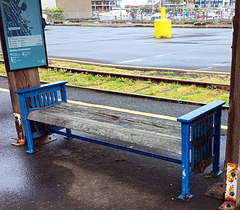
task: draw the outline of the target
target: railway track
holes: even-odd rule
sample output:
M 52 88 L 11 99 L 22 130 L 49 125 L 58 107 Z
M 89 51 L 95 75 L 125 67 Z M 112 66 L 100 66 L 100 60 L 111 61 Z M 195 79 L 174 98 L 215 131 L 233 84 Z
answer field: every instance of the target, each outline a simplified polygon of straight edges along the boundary
M 50 65 L 46 67 L 42 67 L 40 68 L 51 69 L 56 69 L 58 70 L 63 69 L 67 71 L 67 72 L 80 73 L 88 73 L 94 75 L 99 75 L 106 76 L 117 77 L 126 78 L 134 80 L 142 80 L 147 81 L 151 80 L 153 82 L 160 83 L 158 82 L 173 83 L 177 83 L 183 85 L 195 85 L 201 87 L 210 87 L 216 89 L 221 89 L 230 90 L 230 85 L 228 84 L 219 83 L 207 82 L 190 80 L 186 80 L 169 78 L 160 77 L 152 76 L 145 76 L 141 75 L 127 74 L 110 72 L 98 71 L 94 70 L 80 69 L 72 68 L 57 66 Z M 0 60 L 1 64 L 5 62 L 2 60 Z
M 230 85 L 226 84 L 219 83 L 205 82 L 200 81 L 186 80 L 167 78 L 151 76 L 136 75 L 130 74 L 126 74 L 110 72 L 98 71 L 94 70 L 80 69 L 63 67 L 51 65 L 43 68 L 48 69 L 53 69 L 58 70 L 63 69 L 67 71 L 67 72 L 80 73 L 86 73 L 94 75 L 98 75 L 116 77 L 126 78 L 134 80 L 142 80 L 154 82 L 158 83 L 162 82 L 169 83 L 177 83 L 183 85 L 195 85 L 201 87 L 209 87 L 217 89 L 221 89 L 230 90 Z M 85 87 L 81 86 L 71 85 L 66 85 L 67 87 L 72 88 L 90 91 L 104 92 L 105 93 L 112 94 L 127 95 L 127 96 L 143 98 L 160 101 L 170 102 L 173 103 L 177 103 L 193 105 L 197 105 L 201 106 L 206 104 L 205 103 L 190 101 L 166 98 L 153 96 L 136 94 L 134 93 L 130 93 L 115 91 L 101 89 Z M 224 105 L 223 109 L 228 109 L 229 107 Z M 41 81 L 42 84 L 47 83 L 49 82 Z M 0 60 L 1 63 L 5 62 L 2 60 Z
M 209 87 L 217 89 L 221 89 L 230 90 L 230 85 L 228 84 L 217 83 L 209 82 L 197 81 L 189 80 L 185 80 L 168 78 L 151 76 L 135 75 L 131 74 L 127 74 L 110 72 L 99 71 L 93 70 L 81 69 L 62 67 L 58 66 L 54 66 L 50 65 L 50 66 L 44 68 L 56 69 L 58 70 L 63 69 L 69 72 L 78 73 L 88 73 L 94 75 L 98 75 L 115 77 L 126 78 L 134 80 L 142 80 L 147 81 L 151 80 L 151 82 L 154 82 L 158 83 L 162 82 L 169 83 L 177 83 L 183 85 L 194 85 L 202 87 Z

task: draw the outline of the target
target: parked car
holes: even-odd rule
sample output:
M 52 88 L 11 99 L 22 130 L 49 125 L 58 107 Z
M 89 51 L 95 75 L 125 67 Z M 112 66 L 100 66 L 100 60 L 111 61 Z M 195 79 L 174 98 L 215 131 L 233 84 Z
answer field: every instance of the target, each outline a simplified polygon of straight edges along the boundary
M 156 20 L 160 19 L 161 15 L 161 13 L 156 13 L 151 16 L 151 20 Z
M 50 25 L 50 22 L 48 18 L 47 14 L 42 14 L 42 21 L 43 27 L 44 29 L 46 25 Z

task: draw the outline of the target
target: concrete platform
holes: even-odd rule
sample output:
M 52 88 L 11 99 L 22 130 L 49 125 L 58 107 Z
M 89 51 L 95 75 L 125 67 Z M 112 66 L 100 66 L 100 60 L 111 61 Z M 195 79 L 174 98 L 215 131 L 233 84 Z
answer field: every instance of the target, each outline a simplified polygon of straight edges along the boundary
M 0 112 L 0 151 L 1 155 L 0 164 L 0 210 L 23 209 L 25 210 L 30 209 L 79 209 L 83 210 L 102 209 L 136 209 L 151 210 L 149 209 L 174 210 L 178 209 L 185 210 L 216 210 L 221 205 L 223 201 L 205 196 L 204 194 L 210 186 L 222 180 L 222 176 L 215 178 L 205 179 L 204 174 L 200 174 L 193 178 L 191 184 L 191 192 L 194 196 L 190 201 L 183 201 L 176 198 L 180 195 L 181 187 L 181 166 L 176 164 L 150 158 L 76 140 L 67 140 L 57 136 L 57 140 L 37 146 L 40 151 L 32 155 L 26 153 L 26 146 L 19 147 L 15 147 L 10 144 L 16 141 L 10 138 L 16 136 L 16 134 L 9 93 L 0 91 L 0 99 L 1 103 Z M 222 137 L 222 149 L 224 146 L 226 137 Z M 2 79 L 0 87 L 6 86 L 6 84 Z M 222 155 L 222 159 L 225 152 L 223 148 Z M 151 149 L 154 153 L 159 151 Z

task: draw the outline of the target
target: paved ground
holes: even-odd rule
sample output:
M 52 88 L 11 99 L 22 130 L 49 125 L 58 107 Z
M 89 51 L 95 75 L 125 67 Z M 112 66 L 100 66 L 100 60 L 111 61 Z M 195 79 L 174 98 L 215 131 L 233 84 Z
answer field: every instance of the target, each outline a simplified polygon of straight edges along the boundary
M 32 155 L 26 154 L 26 146 L 16 147 L 10 145 L 14 140 L 10 138 L 16 135 L 9 93 L 0 91 L 0 99 L 1 103 L 0 114 L 0 151 L 1 155 L 0 164 L 1 168 L 0 173 L 0 209 L 4 210 L 19 209 L 79 209 L 83 210 L 102 209 L 116 209 L 171 210 L 179 209 L 184 210 L 216 210 L 222 203 L 222 201 L 204 196 L 204 194 L 211 185 L 222 180 L 222 175 L 218 178 L 204 179 L 202 174 L 195 177 L 191 183 L 191 191 L 194 196 L 194 198 L 187 202 L 177 199 L 181 189 L 181 169 L 180 165 L 171 163 L 100 146 L 79 141 L 74 139 L 69 141 L 59 137 L 54 141 L 48 144 L 38 146 L 39 152 Z M 194 108 L 188 106 L 168 104 L 170 109 L 163 109 L 166 115 L 175 115 L 170 110 L 178 110 L 183 113 Z M 78 99 L 83 100 L 87 97 L 86 102 L 91 102 L 91 92 L 83 94 L 71 91 L 68 91 L 70 99 Z M 93 96 L 92 103 L 97 100 L 107 104 L 109 96 L 101 96 L 97 99 L 96 95 Z M 7 84 L 6 79 L 0 78 L 0 88 L 6 88 Z M 123 101 L 128 105 L 137 99 L 125 98 Z M 224 149 L 225 137 L 222 137 L 222 146 Z M 125 103 L 117 102 L 121 108 Z M 118 100 L 116 96 L 112 96 L 114 100 Z M 160 111 L 162 104 L 159 103 Z M 153 108 L 153 112 L 157 111 Z M 159 151 L 151 149 L 155 152 Z
M 153 67 L 196 70 L 230 72 L 231 60 L 232 28 L 172 28 L 172 39 L 154 39 L 154 27 L 99 27 L 77 26 L 47 26 L 45 31 L 47 46 L 47 52 L 49 57 L 63 58 L 102 63 L 107 63 L 117 65 L 125 65 L 145 67 Z
M 231 60 L 232 29 L 214 28 L 172 28 L 172 39 L 154 39 L 154 28 L 133 27 L 123 27 L 119 28 L 109 27 L 90 27 L 68 26 L 47 26 L 45 31 L 46 37 L 48 56 L 52 57 L 73 59 L 87 61 L 91 61 L 121 65 L 147 66 L 152 67 L 178 68 L 196 70 L 223 71 L 230 72 Z

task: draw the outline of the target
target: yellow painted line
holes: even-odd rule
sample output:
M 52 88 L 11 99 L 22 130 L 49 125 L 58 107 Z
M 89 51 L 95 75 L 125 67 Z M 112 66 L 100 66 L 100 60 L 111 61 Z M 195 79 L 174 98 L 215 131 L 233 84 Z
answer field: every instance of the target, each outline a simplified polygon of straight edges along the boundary
M 9 89 L 6 89 L 0 88 L 0 91 L 5 92 L 10 92 Z
M 168 116 L 156 114 L 148 113 L 139 111 L 131 110 L 120 108 L 113 107 L 102 105 L 92 104 L 79 101 L 69 100 L 67 100 L 68 102 L 73 104 L 85 106 L 92 107 L 100 108 L 105 109 L 116 111 L 120 112 L 133 114 L 138 115 L 150 117 L 161 119 L 175 121 L 177 121 L 177 118 L 175 117 Z M 11 92 L 7 89 L 0 88 L 0 91 L 5 92 Z M 221 129 L 227 130 L 228 128 L 227 126 L 223 125 L 222 124 Z
M 78 105 L 93 107 L 105 109 L 121 112 L 133 114 L 144 116 L 157 118 L 162 119 L 174 121 L 177 121 L 177 118 L 175 117 L 168 116 L 156 114 L 149 113 L 138 111 L 125 109 L 113 107 L 107 106 L 102 105 L 92 104 L 87 103 L 78 101 L 68 100 L 68 103 L 70 103 Z M 226 130 L 228 129 L 228 127 L 224 125 L 221 125 L 221 129 Z
M 222 125 L 221 124 L 221 129 L 226 130 L 228 129 L 228 126 Z
M 147 113 L 139 111 L 125 109 L 113 107 L 101 105 L 91 104 L 83 102 L 68 100 L 69 103 L 85 106 L 100 108 L 105 109 L 121 112 L 133 114 L 144 116 L 152 117 L 156 118 L 169 120 L 173 121 L 177 121 L 177 118 L 169 116 L 159 115 L 157 114 Z

